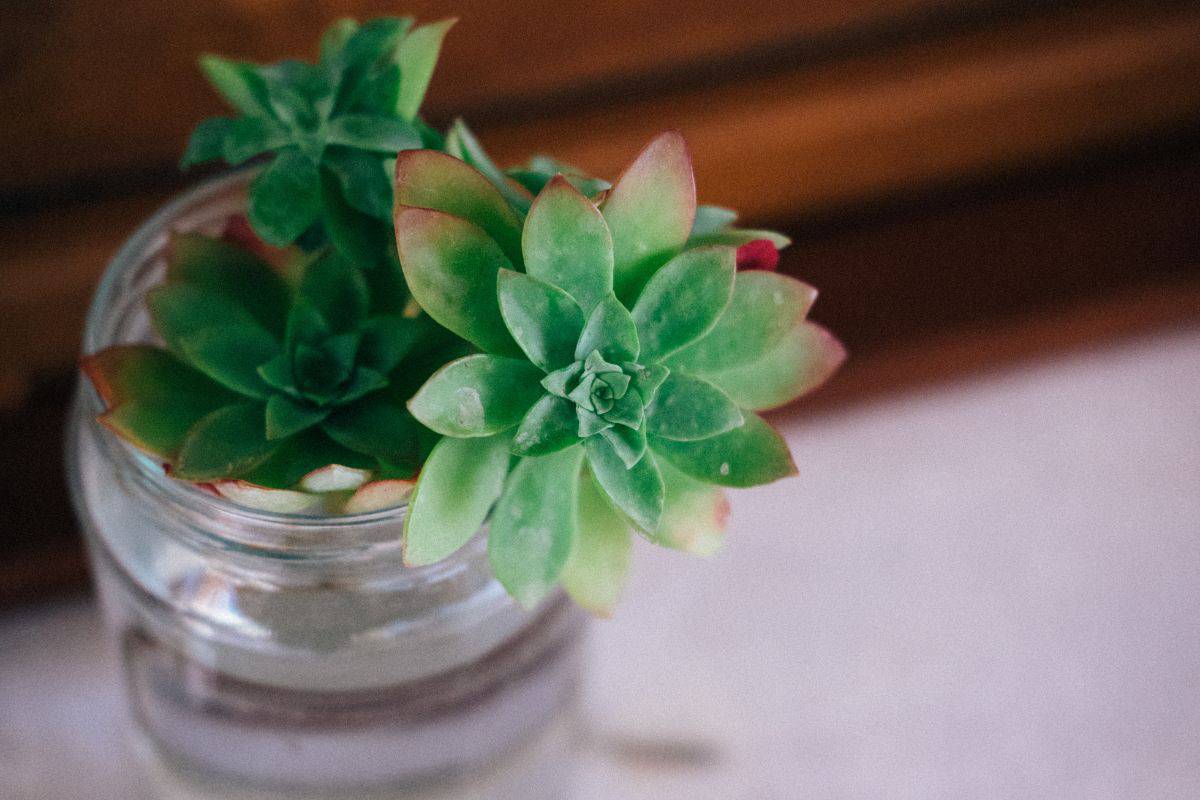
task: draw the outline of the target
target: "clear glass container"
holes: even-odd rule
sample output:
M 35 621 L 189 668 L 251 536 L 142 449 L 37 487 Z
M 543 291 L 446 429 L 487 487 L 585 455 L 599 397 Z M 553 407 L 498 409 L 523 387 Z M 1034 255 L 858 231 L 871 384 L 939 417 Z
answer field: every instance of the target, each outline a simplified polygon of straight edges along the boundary
M 280 515 L 245 508 L 164 475 L 161 464 L 123 443 L 94 420 L 102 405 L 90 386 L 82 381 L 70 422 L 67 461 L 74 501 L 84 529 L 99 595 L 122 659 L 134 741 L 153 796 L 175 798 L 522 798 L 560 798 L 566 793 L 584 616 L 559 594 L 530 611 L 512 602 L 490 573 L 482 534 L 445 562 L 425 568 L 404 567 L 400 553 L 404 507 L 342 518 Z M 83 341 L 87 354 L 115 344 L 153 341 L 143 296 L 162 279 L 168 231 L 218 232 L 230 215 L 245 209 L 245 173 L 208 182 L 165 208 L 134 234 L 111 263 L 94 298 Z

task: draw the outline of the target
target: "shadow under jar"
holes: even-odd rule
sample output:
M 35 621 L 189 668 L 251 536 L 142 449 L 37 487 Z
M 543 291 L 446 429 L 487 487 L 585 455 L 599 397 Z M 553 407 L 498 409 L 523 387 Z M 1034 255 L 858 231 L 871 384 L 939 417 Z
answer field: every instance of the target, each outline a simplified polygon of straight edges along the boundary
M 162 465 L 116 438 L 94 419 L 103 407 L 91 387 L 82 381 L 69 426 L 67 464 L 74 502 L 83 525 L 102 606 L 122 656 L 135 747 L 152 791 L 161 797 L 206 798 L 558 798 L 565 795 L 581 661 L 580 640 L 586 617 L 558 593 L 531 611 L 514 604 L 491 575 L 482 534 L 443 563 L 417 569 L 403 566 L 400 537 L 405 508 L 341 517 L 278 515 L 245 508 L 164 475 Z M 125 245 L 106 271 L 91 308 L 83 340 L 87 354 L 117 344 L 155 341 L 144 303 L 146 291 L 162 280 L 169 231 L 219 232 L 229 217 L 245 209 L 246 173 L 206 183 L 153 216 Z

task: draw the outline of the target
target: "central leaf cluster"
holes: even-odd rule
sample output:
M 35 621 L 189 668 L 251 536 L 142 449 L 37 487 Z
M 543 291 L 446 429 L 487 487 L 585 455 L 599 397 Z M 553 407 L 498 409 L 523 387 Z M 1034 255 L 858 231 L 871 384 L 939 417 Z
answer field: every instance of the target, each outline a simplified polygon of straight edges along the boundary
M 622 426 L 632 432 L 641 431 L 645 422 L 646 408 L 654 398 L 655 392 L 668 373 L 667 368 L 660 365 L 648 368 L 634 362 L 609 363 L 597 349 L 592 349 L 586 357 L 551 373 L 541 380 L 541 384 L 550 394 L 573 402 L 578 423 L 577 434 L 582 440 L 600 433 L 618 448 L 629 440 L 613 431 L 614 426 Z M 627 455 L 631 465 L 636 464 L 645 451 L 633 447 Z

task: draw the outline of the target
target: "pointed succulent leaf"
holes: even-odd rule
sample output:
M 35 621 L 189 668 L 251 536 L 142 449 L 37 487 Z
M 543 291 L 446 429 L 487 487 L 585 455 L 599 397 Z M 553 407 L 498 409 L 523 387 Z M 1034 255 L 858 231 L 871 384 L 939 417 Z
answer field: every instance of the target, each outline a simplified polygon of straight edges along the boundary
M 694 442 L 681 442 L 654 437 L 650 445 L 654 453 L 670 461 L 677 469 L 698 480 L 712 484 L 731 487 L 746 487 L 765 484 L 797 473 L 785 440 L 771 426 L 754 413 L 746 413 L 743 425 L 718 436 Z
M 444 148 L 446 152 L 475 168 L 499 191 L 514 210 L 521 214 L 528 213 L 534 197 L 524 187 L 510 179 L 506 174 L 495 165 L 478 140 L 463 120 L 459 119 L 455 121 L 445 139 Z
M 663 506 L 663 484 L 653 453 L 648 452 L 630 469 L 609 442 L 598 435 L 585 441 L 588 463 L 597 482 L 613 505 L 625 515 L 642 531 L 651 532 L 657 529 Z
M 723 207 L 711 205 L 699 205 L 696 210 L 695 217 L 688 241 L 689 245 L 697 238 L 720 232 L 727 229 L 735 223 L 738 216 L 736 211 Z
M 190 429 L 181 446 L 173 467 L 173 475 L 186 480 L 199 481 L 241 477 L 268 458 L 277 444 L 266 439 L 264 412 L 263 404 L 240 403 L 223 407 L 205 416 Z
M 699 236 L 694 236 L 689 239 L 688 247 L 721 246 L 728 246 L 740 248 L 755 242 L 765 242 L 770 244 L 775 251 L 788 247 L 791 243 L 791 238 L 774 231 L 759 229 L 743 229 L 731 228 Z
M 329 144 L 338 145 L 382 153 L 391 154 L 421 146 L 419 133 L 410 123 L 393 117 L 365 114 L 342 114 L 331 119 L 325 129 L 326 140 Z
M 418 208 L 403 208 L 396 216 L 396 233 L 401 262 L 412 294 L 421 306 L 433 319 L 486 352 L 515 356 L 521 352 L 509 333 L 500 312 L 496 289 L 497 276 L 501 269 L 511 269 L 512 265 L 494 241 L 481 229 L 460 218 L 442 212 Z
M 219 480 L 211 483 L 214 490 L 221 496 L 235 504 L 249 508 L 279 514 L 318 514 L 323 510 L 324 500 L 320 495 L 307 492 L 265 487 L 245 480 Z
M 659 527 L 651 538 L 654 543 L 693 554 L 707 556 L 717 551 L 723 543 L 730 505 L 722 489 L 696 480 L 674 468 L 666 458 L 657 461 L 664 482 L 665 490 L 664 510 Z
M 334 441 L 354 451 L 382 459 L 410 463 L 419 458 L 418 425 L 410 413 L 400 404 L 382 393 L 368 397 L 336 411 L 321 423 L 322 430 Z
M 340 464 L 332 463 L 306 474 L 300 481 L 300 486 L 304 491 L 319 493 L 355 491 L 364 485 L 371 478 L 372 474 L 371 470 L 355 469 Z
M 527 361 L 484 354 L 477 354 L 456 360 L 438 370 L 413 397 L 408 404 L 410 411 L 422 423 L 436 432 L 455 437 L 475 437 L 492 435 L 516 425 L 543 393 L 539 383 L 542 373 Z
M 574 353 L 576 359 L 583 359 L 593 352 L 599 352 L 602 357 L 613 362 L 635 362 L 641 350 L 636 323 L 628 310 L 610 293 L 594 307 L 577 342 Z
M 490 236 L 512 264 L 521 264 L 521 221 L 496 188 L 476 169 L 453 156 L 429 150 L 409 150 L 397 155 L 394 190 L 397 216 L 403 213 L 405 207 L 430 209 L 452 215 L 472 223 Z
M 186 361 L 189 357 L 182 343 L 193 335 L 209 328 L 255 326 L 257 322 L 244 307 L 220 295 L 205 291 L 185 283 L 171 283 L 158 285 L 148 292 L 146 298 L 154 328 L 172 351 Z
M 716 436 L 743 424 L 743 415 L 737 405 L 718 388 L 701 379 L 679 373 L 671 373 L 660 387 L 653 402 L 646 409 L 647 431 L 655 436 L 678 441 L 695 441 Z
M 586 314 L 611 293 L 613 277 L 613 242 L 603 217 L 594 204 L 580 193 L 562 176 L 558 174 L 540 193 L 531 207 L 523 229 L 522 248 L 526 269 L 530 275 L 561 288 L 573 297 Z
M 343 514 L 363 514 L 400 506 L 410 499 L 413 493 L 414 481 L 401 479 L 384 479 L 369 482 L 357 489 L 343 507 Z
M 513 438 L 512 451 L 515 456 L 540 456 L 561 450 L 578 443 L 578 423 L 574 403 L 553 395 L 544 395 L 528 412 L 519 425 Z
M 180 163 L 180 169 L 186 169 L 194 165 L 223 158 L 225 140 L 232 130 L 235 120 L 224 117 L 213 117 L 202 120 L 193 130 Z
M 631 385 L 638 393 L 644 404 L 649 405 L 655 398 L 659 389 L 670 373 L 669 369 L 659 364 L 645 366 L 638 366 L 631 371 Z
M 422 104 L 436 65 L 444 37 L 458 19 L 451 18 L 416 27 L 401 40 L 396 50 L 396 59 L 400 68 L 401 76 L 400 88 L 395 113 L 407 121 L 415 119 Z
M 347 200 L 342 181 L 332 170 L 322 168 L 319 173 L 318 188 L 320 204 L 323 210 L 322 219 L 329 240 L 342 256 L 361 269 L 374 272 L 379 266 L 380 260 L 387 251 L 390 233 L 385 223 L 356 208 Z
M 375 219 L 390 222 L 392 214 L 393 200 L 391 173 L 385 165 L 385 160 L 375 154 L 343 147 L 332 147 L 325 150 L 322 162 L 324 167 L 336 175 L 340 183 L 341 193 L 347 203 L 355 209 Z
M 631 552 L 631 532 L 628 524 L 613 508 L 589 476 L 580 481 L 578 511 L 579 529 L 575 544 L 562 574 L 563 587 L 574 601 L 589 612 L 605 617 L 611 616 L 626 582 Z
M 280 152 L 271 164 L 255 179 L 250 188 L 248 215 L 255 230 L 263 240 L 272 245 L 283 246 L 291 244 L 316 221 L 321 209 L 320 175 L 317 164 L 312 158 L 293 148 L 289 148 Z
M 331 464 L 338 464 L 348 468 L 367 470 L 374 470 L 379 465 L 375 459 L 344 447 L 334 442 L 317 427 L 311 427 L 297 434 L 274 442 L 278 446 L 267 459 L 243 476 L 247 482 L 263 487 L 279 489 L 293 488 L 308 475 Z
M 266 438 L 271 441 L 286 438 L 316 425 L 330 414 L 330 408 L 321 408 L 293 400 L 282 394 L 274 394 L 267 401 L 265 412 Z
M 796 325 L 758 359 L 705 377 L 725 392 L 739 405 L 747 409 L 762 410 L 779 407 L 822 385 L 845 360 L 846 352 L 840 342 L 821 326 L 806 321 Z
M 685 252 L 673 259 L 654 275 L 641 294 L 631 312 L 637 326 L 642 351 L 641 360 L 652 363 L 662 359 L 699 338 L 712 329 L 729 303 L 734 284 L 735 270 L 734 250 L 727 248 L 702 248 Z
M 623 425 L 615 424 L 600 431 L 600 437 L 607 441 L 628 470 L 636 467 L 646 454 L 648 445 L 647 434 L 643 427 L 633 428 Z M 615 420 L 606 420 L 611 422 Z
M 263 117 L 241 117 L 231 122 L 222 141 L 221 156 L 231 166 L 239 165 L 260 154 L 286 146 L 291 142 L 291 134 L 274 120 Z
M 236 396 L 166 351 L 148 345 L 126 345 L 110 348 L 83 359 L 82 368 L 108 409 L 101 417 L 101 422 L 125 439 L 142 449 L 168 460 L 173 458 L 191 426 L 207 414 L 235 400 Z
M 339 403 L 343 405 L 352 403 L 367 395 L 387 387 L 389 383 L 387 377 L 367 367 L 360 366 L 353 371 L 348 383 L 343 389 L 338 399 Z
M 655 271 L 682 250 L 692 228 L 696 210 L 695 187 L 690 154 L 681 135 L 675 131 L 659 135 L 646 147 L 620 177 L 605 200 L 602 209 L 612 236 L 615 260 L 614 283 L 616 295 L 626 302 L 632 302 Z
M 290 290 L 283 276 L 257 255 L 234 243 L 193 233 L 173 234 L 168 245 L 167 283 L 187 283 L 201 290 L 215 294 L 240 305 L 269 332 L 278 335 L 282 335 L 290 301 Z
M 577 361 L 567 366 L 547 374 L 540 382 L 543 388 L 552 395 L 562 398 L 567 398 L 574 384 L 583 371 L 583 364 Z
M 452 554 L 478 532 L 502 489 L 510 461 L 508 436 L 501 434 L 488 437 L 467 439 L 443 438 L 434 448 L 422 468 L 411 500 L 404 533 L 404 560 L 412 565 L 432 564 Z
M 578 304 L 562 289 L 525 274 L 503 269 L 499 272 L 497 289 L 501 313 L 511 335 L 532 362 L 548 373 L 574 362 L 575 345 L 584 326 L 584 316 Z
M 367 316 L 370 300 L 367 283 L 361 269 L 336 252 L 328 252 L 307 266 L 298 284 L 298 292 L 307 302 L 336 331 L 356 330 Z
M 579 437 L 585 439 L 600 433 L 612 427 L 615 423 L 607 420 L 595 413 L 586 409 L 577 406 L 576 410 L 578 421 L 578 427 L 577 432 Z
M 268 102 L 266 85 L 254 66 L 248 63 L 232 61 L 212 54 L 201 56 L 199 62 L 201 69 L 210 83 L 230 106 L 246 116 L 270 116 L 270 110 Z
M 256 399 L 265 399 L 270 390 L 259 374 L 258 367 L 278 356 L 280 352 L 279 342 L 256 325 L 243 325 L 205 328 L 181 340 L 180 345 L 189 363 L 214 380 L 232 391 Z
M 319 44 L 319 59 L 322 64 L 329 65 L 335 60 L 341 57 L 342 51 L 348 41 L 360 27 L 358 22 L 352 18 L 344 17 L 336 20 L 327 26 L 321 37 Z
M 586 197 L 595 200 L 597 195 L 611 188 L 611 184 L 605 180 L 589 176 L 579 169 L 549 156 L 538 155 L 531 158 L 526 166 L 507 170 L 507 175 L 534 195 L 539 194 L 554 177 L 560 174 L 578 191 Z
M 491 519 L 488 544 L 489 558 L 495 575 L 512 597 L 525 607 L 532 608 L 545 597 L 556 584 L 573 547 L 576 536 L 578 492 L 583 451 L 581 447 L 572 447 L 547 456 L 520 459 L 509 475 L 502 494 Z
M 672 355 L 668 362 L 672 368 L 702 376 L 718 373 L 761 358 L 769 351 L 791 330 L 805 318 L 816 297 L 816 291 L 811 287 L 790 277 L 766 272 L 738 272 L 729 304 L 714 327 L 704 336 Z
M 636 391 L 627 393 L 615 401 L 612 408 L 605 414 L 605 418 L 610 421 L 636 430 L 643 426 L 645 419 L 645 410 L 640 396 Z

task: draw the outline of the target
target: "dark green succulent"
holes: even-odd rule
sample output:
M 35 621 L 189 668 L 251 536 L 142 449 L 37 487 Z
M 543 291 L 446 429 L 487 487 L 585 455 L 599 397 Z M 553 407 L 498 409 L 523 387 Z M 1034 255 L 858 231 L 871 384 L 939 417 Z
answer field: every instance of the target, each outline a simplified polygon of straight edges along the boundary
M 270 245 L 285 246 L 298 241 L 312 248 L 328 240 L 345 256 L 366 268 L 384 258 L 391 246 L 391 161 L 398 151 L 431 145 L 441 139 L 417 117 L 444 38 L 453 19 L 413 28 L 411 18 L 381 18 L 361 25 L 347 18 L 332 25 L 322 38 L 319 60 L 314 64 L 293 60 L 262 66 L 209 55 L 201 59 L 201 67 L 212 84 L 239 116 L 210 118 L 197 125 L 182 161 L 184 166 L 219 159 L 235 165 L 268 153 L 271 159 L 250 188 L 249 218 L 257 234 Z
M 463 346 L 423 317 L 404 312 L 408 295 L 399 291 L 373 291 L 360 269 L 333 250 L 294 256 L 290 277 L 236 244 L 195 234 L 177 234 L 171 241 L 166 279 L 147 295 L 152 324 L 166 346 L 136 345 L 109 349 L 85 359 L 85 370 L 109 407 L 101 420 L 121 436 L 161 459 L 176 478 L 209 484 L 234 499 L 278 510 L 359 510 L 402 499 L 435 437 L 414 421 L 404 404 L 421 381 L 446 359 L 464 352 Z

